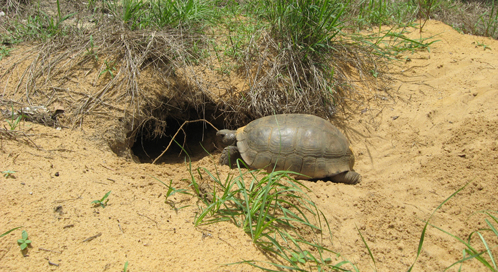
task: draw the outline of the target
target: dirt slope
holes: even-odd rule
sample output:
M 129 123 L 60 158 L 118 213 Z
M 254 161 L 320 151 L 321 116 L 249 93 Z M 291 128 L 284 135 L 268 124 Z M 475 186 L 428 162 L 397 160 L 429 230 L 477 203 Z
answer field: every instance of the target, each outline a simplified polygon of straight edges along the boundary
M 411 60 L 392 65 L 392 71 L 396 79 L 384 104 L 364 102 L 364 110 L 350 119 L 345 132 L 350 137 L 357 154 L 356 171 L 363 175 L 362 183 L 354 186 L 327 182 L 309 183 L 314 198 L 329 220 L 334 237 L 328 247 L 359 266 L 361 271 L 374 271 L 374 265 L 356 229 L 360 229 L 373 253 L 378 271 L 405 271 L 415 258 L 423 222 L 440 203 L 466 183 L 471 183 L 439 210 L 431 220 L 433 224 L 461 237 L 485 226 L 483 217 L 473 212 L 487 209 L 498 210 L 498 144 L 498 41 L 461 34 L 441 22 L 430 21 L 422 34 L 439 40 L 430 47 L 430 51 L 404 55 Z M 193 227 L 192 222 L 197 209 L 195 199 L 180 195 L 174 197 L 178 207 L 191 205 L 175 212 L 164 201 L 165 188 L 151 176 L 185 189 L 188 173 L 184 164 L 170 165 L 137 164 L 112 154 L 109 148 L 93 141 L 91 129 L 81 131 L 58 130 L 26 122 L 20 127 L 30 138 L 18 137 L 18 141 L 5 139 L 0 142 L 0 170 L 15 170 L 14 178 L 0 178 L 0 233 L 21 225 L 33 242 L 27 257 L 23 257 L 16 242 L 20 237 L 20 229 L 0 239 L 0 271 L 120 271 L 128 260 L 130 271 L 253 271 L 251 267 L 243 265 L 225 266 L 219 265 L 250 259 L 267 260 L 264 254 L 255 248 L 246 234 L 230 223 Z M 430 227 L 415 271 L 441 271 L 462 257 L 462 246 L 449 236 Z M 111 190 L 107 208 L 94 208 L 90 202 L 100 198 Z M 483 267 L 473 261 L 464 264 L 463 271 L 484 271 Z M 213 169 L 213 162 L 205 158 L 195 164 Z M 477 44 L 483 43 L 492 49 L 485 49 Z

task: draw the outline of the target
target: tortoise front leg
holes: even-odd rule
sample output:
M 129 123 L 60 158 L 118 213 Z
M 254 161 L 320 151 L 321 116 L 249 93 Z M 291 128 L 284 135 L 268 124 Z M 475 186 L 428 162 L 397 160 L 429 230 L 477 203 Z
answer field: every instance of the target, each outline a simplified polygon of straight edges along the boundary
M 227 165 L 231 168 L 236 168 L 237 166 L 237 159 L 242 159 L 239 151 L 237 147 L 235 146 L 228 146 L 223 149 L 223 150 L 220 157 L 219 163 L 223 165 Z

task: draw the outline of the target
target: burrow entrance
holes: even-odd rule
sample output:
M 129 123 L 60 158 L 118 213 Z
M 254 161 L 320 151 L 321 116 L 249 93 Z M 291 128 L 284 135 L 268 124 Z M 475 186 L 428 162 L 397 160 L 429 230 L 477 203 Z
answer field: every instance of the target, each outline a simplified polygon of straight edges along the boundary
M 215 119 L 213 109 L 209 110 L 205 109 L 200 115 L 195 109 L 190 109 L 185 111 L 181 111 L 181 114 L 176 113 L 166 117 L 162 120 L 156 117 L 144 122 L 134 135 L 134 141 L 132 141 L 131 152 L 142 163 L 151 163 L 158 158 L 156 163 L 183 163 L 186 157 L 194 161 L 216 152 L 222 148 L 216 136 L 217 130 L 207 123 L 203 121 L 195 121 L 197 120 L 204 119 L 219 129 L 223 129 L 223 122 L 221 118 Z

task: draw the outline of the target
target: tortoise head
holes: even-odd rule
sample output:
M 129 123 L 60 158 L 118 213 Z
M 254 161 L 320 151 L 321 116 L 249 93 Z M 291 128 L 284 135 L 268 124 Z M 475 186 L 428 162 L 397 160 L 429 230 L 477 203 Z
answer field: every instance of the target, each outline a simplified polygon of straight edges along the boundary
M 222 142 L 225 146 L 232 146 L 236 144 L 236 130 L 221 130 L 216 133 L 217 138 L 218 137 L 221 138 Z

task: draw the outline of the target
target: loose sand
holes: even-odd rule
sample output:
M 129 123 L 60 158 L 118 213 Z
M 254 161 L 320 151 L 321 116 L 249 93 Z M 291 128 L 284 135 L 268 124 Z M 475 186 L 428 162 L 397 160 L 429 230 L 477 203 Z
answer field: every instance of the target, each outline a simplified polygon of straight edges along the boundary
M 395 77 L 389 95 L 382 93 L 384 103 L 363 101 L 364 110 L 348 119 L 344 130 L 350 139 L 357 155 L 356 171 L 362 174 L 364 180 L 358 185 L 335 184 L 328 182 L 306 183 L 312 190 L 312 197 L 328 218 L 334 241 L 325 245 L 357 265 L 361 271 L 374 271 L 374 266 L 356 228 L 360 229 L 374 255 L 378 271 L 404 271 L 414 261 L 424 222 L 438 205 L 458 189 L 470 182 L 468 186 L 436 212 L 431 223 L 463 238 L 475 230 L 485 227 L 484 217 L 474 212 L 482 210 L 498 210 L 498 41 L 459 33 L 441 22 L 431 21 L 425 26 L 423 36 L 440 40 L 430 46 L 430 51 L 403 55 L 411 60 L 392 64 L 391 71 Z M 248 265 L 220 266 L 224 264 L 245 260 L 268 260 L 266 256 L 253 245 L 249 236 L 232 224 L 224 223 L 194 227 L 192 222 L 197 210 L 195 198 L 177 194 L 172 199 L 179 206 L 191 205 L 176 212 L 164 202 L 165 187 L 152 177 L 168 182 L 172 180 L 176 188 L 187 188 L 189 175 L 184 164 L 138 164 L 116 155 L 107 147 L 94 141 L 90 128 L 83 130 L 56 129 L 25 122 L 20 128 L 38 148 L 19 137 L 17 141 L 5 139 L 0 142 L 0 170 L 16 170 L 13 178 L 0 177 L 0 234 L 19 225 L 27 231 L 33 244 L 24 258 L 16 242 L 20 237 L 20 229 L 0 238 L 0 271 L 121 271 L 125 263 L 129 261 L 129 271 L 255 271 Z M 435 228 L 429 227 L 423 249 L 414 271 L 441 271 L 462 257 L 463 245 Z M 102 197 L 107 191 L 111 191 L 107 208 L 94 208 L 91 202 Z M 463 271 L 485 271 L 475 260 L 464 264 Z M 213 169 L 213 163 L 208 156 L 193 164 Z M 221 174 L 227 174 L 229 168 L 221 167 Z M 477 43 L 483 43 L 492 49 L 485 49 Z M 491 243 L 498 244 L 496 239 L 488 238 Z M 84 240 L 99 234 L 94 240 Z M 419 32 L 410 35 L 418 38 Z

